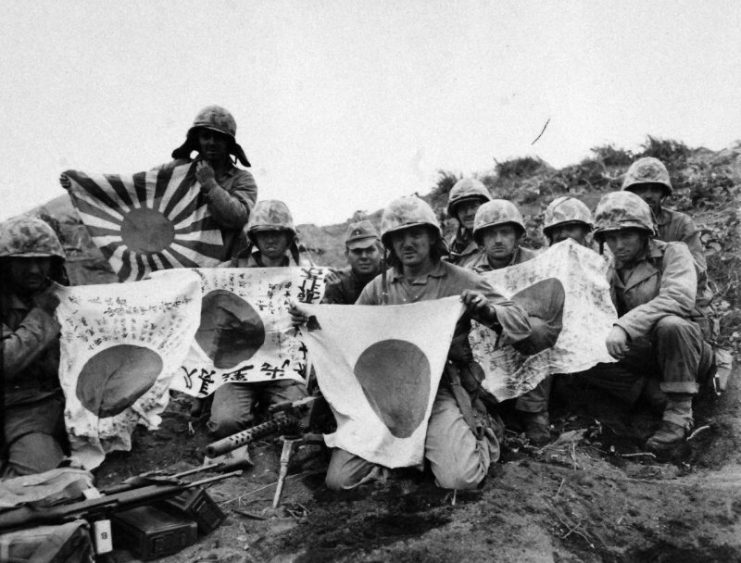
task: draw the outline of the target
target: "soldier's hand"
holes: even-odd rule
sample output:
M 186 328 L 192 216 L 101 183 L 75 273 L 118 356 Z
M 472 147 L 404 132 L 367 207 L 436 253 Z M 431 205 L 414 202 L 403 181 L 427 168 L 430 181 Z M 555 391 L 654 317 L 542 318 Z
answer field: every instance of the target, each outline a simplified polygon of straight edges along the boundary
M 335 284 L 340 282 L 340 279 L 336 271 L 332 269 L 329 269 L 326 274 L 325 277 L 325 285 L 331 284 Z
M 68 191 L 71 187 L 71 181 L 68 176 L 64 173 L 62 173 L 59 177 L 59 182 L 62 188 Z
M 291 318 L 292 325 L 300 326 L 308 322 L 309 317 L 306 311 L 301 308 L 296 302 L 292 302 L 289 308 L 288 312 Z
M 496 321 L 496 313 L 493 307 L 491 307 L 488 300 L 484 294 L 480 292 L 472 290 L 464 290 L 460 297 L 465 307 L 467 313 L 473 318 L 486 324 Z
M 41 292 L 34 294 L 32 298 L 35 306 L 43 310 L 48 314 L 53 316 L 56 309 L 60 302 L 59 298 L 56 293 L 56 289 L 53 283 Z
M 208 162 L 201 160 L 197 162 L 195 175 L 202 187 L 202 191 L 208 193 L 215 182 L 215 172 Z
M 629 339 L 628 335 L 624 329 L 617 325 L 614 324 L 606 340 L 606 346 L 610 355 L 617 359 L 622 359 L 627 353 L 629 348 L 628 343 Z

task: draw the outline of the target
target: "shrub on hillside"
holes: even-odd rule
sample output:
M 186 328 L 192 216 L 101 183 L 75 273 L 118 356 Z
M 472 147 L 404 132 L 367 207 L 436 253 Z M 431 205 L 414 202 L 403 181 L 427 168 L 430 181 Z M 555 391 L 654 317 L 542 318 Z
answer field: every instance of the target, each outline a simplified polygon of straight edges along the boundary
M 601 161 L 605 166 L 611 166 L 618 167 L 629 166 L 635 158 L 631 151 L 620 148 L 616 148 L 613 144 L 606 144 L 608 145 L 597 146 L 590 149 L 595 156 L 597 160 Z
M 543 163 L 537 158 L 529 157 L 521 157 L 500 162 L 497 161 L 495 168 L 497 175 L 501 178 L 520 178 L 524 176 L 532 175 L 540 169 Z
M 422 197 L 437 211 L 443 210 L 447 208 L 447 204 L 449 193 L 454 185 L 461 177 L 452 172 L 443 170 L 438 170 L 438 179 L 434 188 L 433 188 L 428 196 Z
M 685 161 L 692 151 L 683 142 L 667 139 L 661 139 L 648 135 L 646 142 L 641 145 L 644 151 L 637 155 L 637 157 L 654 157 L 668 164 Z

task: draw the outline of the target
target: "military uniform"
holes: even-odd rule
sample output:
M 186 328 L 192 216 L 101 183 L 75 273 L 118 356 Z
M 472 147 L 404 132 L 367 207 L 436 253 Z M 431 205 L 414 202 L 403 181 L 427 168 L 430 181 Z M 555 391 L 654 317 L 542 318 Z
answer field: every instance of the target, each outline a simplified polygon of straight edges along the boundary
M 65 455 L 61 444 L 67 443 L 63 417 L 64 399 L 58 380 L 60 327 L 54 317 L 34 304 L 31 300 L 15 293 L 3 282 L 0 297 L 0 332 L 2 339 L 2 383 L 4 390 L 3 421 L 3 457 L 8 460 L 2 475 L 8 477 L 42 472 L 57 467 Z M 10 220 L 0 227 L 0 269 L 5 258 L 51 257 L 64 261 L 64 252 L 52 229 L 40 219 L 26 217 Z
M 222 259 L 226 260 L 239 250 L 240 244 L 239 235 L 248 220 L 257 200 L 257 187 L 254 177 L 249 171 L 237 168 L 231 164 L 215 178 L 216 185 L 211 188 L 206 196 L 208 210 L 219 226 L 222 233 L 224 252 Z M 172 155 L 175 160 L 165 166 L 176 166 L 191 162 L 190 155 L 193 150 L 198 150 L 197 135 L 199 129 L 208 129 L 226 136 L 230 141 L 230 152 L 245 166 L 250 166 L 242 148 L 236 141 L 236 123 L 232 115 L 225 109 L 219 106 L 208 106 L 199 112 L 187 134 L 185 143 L 173 151 Z
M 484 183 L 472 178 L 464 178 L 456 182 L 450 192 L 447 209 L 449 217 L 455 217 L 459 224 L 458 228 L 448 241 L 449 254 L 446 259 L 450 263 L 465 267 L 474 259 L 479 250 L 472 232 L 464 227 L 457 216 L 457 207 L 462 203 L 468 201 L 478 201 L 482 204 L 491 200 L 491 196 Z
M 457 402 L 447 367 L 433 404 L 425 442 L 425 457 L 429 462 L 438 486 L 453 489 L 467 489 L 477 486 L 486 475 L 492 458 L 492 451 L 498 458 L 498 445 L 491 435 L 488 439 L 475 434 Z M 506 300 L 478 275 L 440 260 L 428 274 L 408 281 L 399 270 L 392 269 L 387 272 L 388 288 L 384 299 L 383 276 L 376 277 L 363 291 L 357 303 L 363 305 L 401 304 L 441 298 L 460 294 L 467 289 L 479 291 L 485 295 L 496 312 L 498 325 L 503 343 L 518 342 L 530 337 L 528 317 L 520 307 Z M 382 220 L 382 235 L 385 245 L 389 247 L 388 234 L 416 225 L 433 226 L 439 234 L 439 226 L 434 214 L 427 204 L 416 198 L 402 198 L 391 203 L 385 211 Z M 379 471 L 378 466 L 341 449 L 334 449 L 326 477 L 327 486 L 333 489 L 348 489 L 375 477 Z M 470 329 L 470 318 L 464 315 L 456 326 L 454 339 L 466 335 Z M 486 416 L 483 409 L 475 408 L 477 420 L 484 420 Z
M 258 404 L 261 409 L 266 410 L 269 406 L 282 402 L 299 400 L 307 396 L 306 386 L 294 380 L 285 380 L 245 383 L 227 383 L 218 388 L 213 395 L 210 418 L 207 425 L 212 434 L 217 437 L 223 437 L 243 430 L 254 424 L 255 416 L 255 408 Z M 257 204 L 245 230 L 248 238 L 254 241 L 255 232 L 262 230 L 284 230 L 291 234 L 291 246 L 297 253 L 296 232 L 289 210 L 283 202 L 274 200 L 264 200 Z M 237 267 L 256 268 L 263 267 L 260 252 L 251 253 L 248 248 L 246 256 L 238 257 L 222 265 L 222 267 Z M 284 266 L 290 266 L 290 260 L 287 254 L 284 258 Z

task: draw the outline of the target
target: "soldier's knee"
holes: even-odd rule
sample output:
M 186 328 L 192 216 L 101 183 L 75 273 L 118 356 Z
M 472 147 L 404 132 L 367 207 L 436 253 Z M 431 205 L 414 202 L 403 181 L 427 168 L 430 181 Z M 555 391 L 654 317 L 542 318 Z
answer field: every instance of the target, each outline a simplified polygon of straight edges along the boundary
M 486 474 L 484 471 L 470 471 L 466 472 L 446 471 L 444 474 L 436 475 L 436 482 L 438 486 L 445 489 L 466 490 L 476 488 L 483 480 Z
M 213 436 L 217 438 L 222 438 L 238 432 L 249 427 L 252 421 L 252 417 L 238 416 L 235 414 L 217 410 L 212 410 L 210 418 L 207 424 L 208 429 Z
M 690 330 L 691 331 L 695 325 L 690 321 L 678 316 L 671 315 L 664 317 L 657 322 L 655 330 L 659 335 L 676 333 Z

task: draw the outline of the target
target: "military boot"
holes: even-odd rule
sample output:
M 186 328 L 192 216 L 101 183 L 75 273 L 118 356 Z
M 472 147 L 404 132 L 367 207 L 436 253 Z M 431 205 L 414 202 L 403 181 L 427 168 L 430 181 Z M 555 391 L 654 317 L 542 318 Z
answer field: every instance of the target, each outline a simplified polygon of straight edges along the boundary
M 524 412 L 520 411 L 519 414 L 525 430 L 525 434 L 532 444 L 539 447 L 547 444 L 550 440 L 550 431 L 549 416 L 547 411 L 537 412 Z
M 692 424 L 692 394 L 685 394 L 667 393 L 667 404 L 664 410 L 663 419 L 660 428 L 646 441 L 646 449 L 659 454 L 666 453 L 683 443 Z

